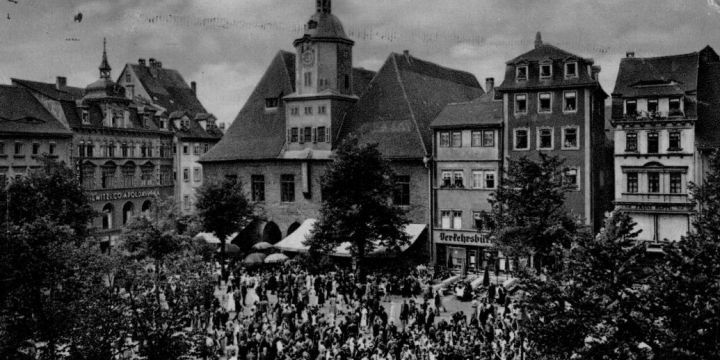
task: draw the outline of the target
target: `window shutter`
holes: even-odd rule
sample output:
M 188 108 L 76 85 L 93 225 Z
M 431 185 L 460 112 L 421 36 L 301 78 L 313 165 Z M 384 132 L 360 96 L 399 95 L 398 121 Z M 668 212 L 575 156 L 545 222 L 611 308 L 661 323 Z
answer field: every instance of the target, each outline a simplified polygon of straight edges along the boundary
M 302 144 L 303 144 L 305 139 L 304 134 L 304 129 L 305 128 L 301 127 L 299 129 L 299 143 Z
M 286 142 L 289 144 L 291 141 L 291 130 L 289 127 L 287 130 L 287 137 Z
M 313 143 L 317 143 L 317 128 L 312 128 L 312 141 Z
M 330 143 L 331 143 L 331 140 L 330 127 L 327 127 L 325 130 L 325 142 Z

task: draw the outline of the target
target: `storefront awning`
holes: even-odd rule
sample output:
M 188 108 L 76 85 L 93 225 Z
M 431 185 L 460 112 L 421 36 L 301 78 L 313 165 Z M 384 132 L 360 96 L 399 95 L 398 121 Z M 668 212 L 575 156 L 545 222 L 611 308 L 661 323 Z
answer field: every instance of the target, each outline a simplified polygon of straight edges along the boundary
M 315 219 L 307 219 L 293 232 L 274 246 L 281 251 L 294 252 L 307 252 L 310 248 L 303 243 L 309 236 L 317 220 Z M 405 229 L 407 235 L 410 241 L 401 247 L 400 251 L 404 252 L 416 242 L 426 228 L 426 224 L 408 224 Z M 338 246 L 331 255 L 341 257 L 350 257 L 351 253 L 350 251 L 351 245 L 348 241 Z M 382 245 L 372 253 L 367 256 L 382 256 L 387 251 Z

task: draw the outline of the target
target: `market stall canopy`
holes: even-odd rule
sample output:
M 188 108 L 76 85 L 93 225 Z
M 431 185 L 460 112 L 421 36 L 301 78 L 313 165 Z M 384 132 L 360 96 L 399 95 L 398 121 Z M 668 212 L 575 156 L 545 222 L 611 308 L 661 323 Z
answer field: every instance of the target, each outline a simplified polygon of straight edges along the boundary
M 281 253 L 275 253 L 267 256 L 264 261 L 266 263 L 279 263 L 284 262 L 288 260 L 288 256 L 285 255 Z
M 254 244 L 252 247 L 252 249 L 257 250 L 265 250 L 273 248 L 273 245 L 267 242 L 261 242 Z
M 303 222 L 298 229 L 273 246 L 281 251 L 294 252 L 307 252 L 310 248 L 304 242 L 311 232 L 317 220 L 315 219 L 308 219 Z M 415 243 L 426 228 L 426 224 L 410 224 L 406 226 L 405 231 L 408 236 L 409 241 L 399 249 L 402 253 Z M 346 241 L 336 248 L 332 255 L 340 257 L 350 257 L 350 252 L 351 244 Z M 367 256 L 383 256 L 386 252 L 385 246 L 378 246 L 375 251 Z
M 254 265 L 261 264 L 265 261 L 266 255 L 262 253 L 252 253 L 247 256 L 243 261 L 244 264 L 249 265 Z
M 197 239 L 202 239 L 209 243 L 214 244 L 220 244 L 220 239 L 216 237 L 213 233 L 203 232 L 197 234 L 194 238 Z M 239 233 L 236 232 L 227 237 L 226 243 L 231 243 Z

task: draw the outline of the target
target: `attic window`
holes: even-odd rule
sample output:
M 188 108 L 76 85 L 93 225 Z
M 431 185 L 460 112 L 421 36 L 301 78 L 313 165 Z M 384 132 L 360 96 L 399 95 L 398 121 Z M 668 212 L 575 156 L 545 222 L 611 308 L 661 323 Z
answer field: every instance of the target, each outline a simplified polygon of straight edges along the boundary
M 577 67 L 577 63 L 575 62 L 570 62 L 565 64 L 565 78 L 571 78 L 578 77 Z
M 275 109 L 278 107 L 279 103 L 279 98 L 266 98 L 265 101 L 265 105 L 266 109 Z
M 528 67 L 525 65 L 521 66 L 518 66 L 516 70 L 516 78 L 518 81 L 522 81 L 527 80 L 528 74 Z
M 541 64 L 540 67 L 540 78 L 543 79 L 551 78 L 552 76 L 552 65 L 550 64 Z
M 90 112 L 86 109 L 83 109 L 82 112 L 81 117 L 82 115 L 82 124 L 86 124 L 84 125 L 90 124 L 89 113 Z

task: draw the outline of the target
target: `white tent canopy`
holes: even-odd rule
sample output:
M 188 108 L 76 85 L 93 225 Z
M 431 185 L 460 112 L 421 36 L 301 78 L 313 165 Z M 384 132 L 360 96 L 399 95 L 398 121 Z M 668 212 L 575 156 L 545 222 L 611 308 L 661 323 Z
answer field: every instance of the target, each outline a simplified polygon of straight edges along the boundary
M 315 219 L 307 219 L 292 233 L 273 246 L 281 251 L 294 252 L 306 252 L 310 249 L 304 242 L 310 234 L 317 220 Z M 409 242 L 401 247 L 400 251 L 405 251 L 416 242 L 419 237 L 426 228 L 426 224 L 407 224 L 405 231 L 409 238 Z M 345 242 L 336 248 L 332 255 L 342 257 L 349 257 L 351 245 L 349 242 Z M 369 256 L 381 256 L 385 252 L 385 248 L 380 246 Z
M 197 234 L 194 238 L 197 239 L 202 239 L 211 244 L 220 244 L 220 239 L 219 239 L 212 233 L 204 232 L 202 232 Z M 227 237 L 226 243 L 228 244 L 239 234 L 236 232 Z

